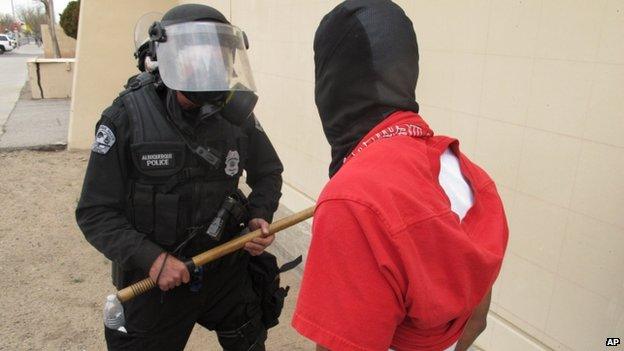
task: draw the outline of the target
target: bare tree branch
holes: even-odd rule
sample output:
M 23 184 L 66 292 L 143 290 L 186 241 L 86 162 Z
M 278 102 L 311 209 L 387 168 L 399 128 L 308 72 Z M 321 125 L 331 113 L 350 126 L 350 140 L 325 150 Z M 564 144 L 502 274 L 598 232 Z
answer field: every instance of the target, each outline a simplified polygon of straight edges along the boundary
M 11 30 L 11 26 L 15 23 L 15 20 L 12 15 L 8 14 L 0 14 L 0 33 L 4 33 L 7 30 Z
M 36 2 L 40 4 L 43 4 L 45 9 L 45 13 L 49 15 L 49 8 L 47 0 L 33 0 Z
M 48 18 L 46 14 L 41 7 L 37 5 L 37 6 L 22 7 L 18 8 L 17 12 L 17 16 L 27 25 L 36 37 L 41 38 L 41 24 L 48 24 Z

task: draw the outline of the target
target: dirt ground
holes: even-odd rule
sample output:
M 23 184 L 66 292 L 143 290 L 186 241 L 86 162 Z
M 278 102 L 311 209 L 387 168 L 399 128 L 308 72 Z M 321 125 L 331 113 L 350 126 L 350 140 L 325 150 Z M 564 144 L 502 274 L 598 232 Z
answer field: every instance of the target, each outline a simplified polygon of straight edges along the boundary
M 21 151 L 0 154 L 0 350 L 105 350 L 102 321 L 102 309 L 105 296 L 115 291 L 110 281 L 110 262 L 88 244 L 75 224 L 74 210 L 77 203 L 89 154 L 85 152 L 47 152 Z M 295 286 L 289 295 L 281 325 L 269 331 L 268 350 L 312 350 L 313 346 L 298 335 L 289 326 L 297 290 Z M 186 350 L 219 350 L 213 334 L 199 327 L 194 330 Z M 287 273 L 282 279 L 289 285 L 296 285 L 298 279 L 295 273 Z

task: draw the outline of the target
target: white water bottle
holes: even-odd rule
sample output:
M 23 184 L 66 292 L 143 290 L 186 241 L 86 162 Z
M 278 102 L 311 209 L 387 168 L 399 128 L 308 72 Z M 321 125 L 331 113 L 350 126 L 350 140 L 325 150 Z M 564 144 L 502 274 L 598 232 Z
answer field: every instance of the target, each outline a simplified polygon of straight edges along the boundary
M 126 332 L 124 325 L 125 325 L 125 319 L 123 307 L 120 302 L 115 295 L 109 295 L 105 304 L 103 313 L 105 326 L 110 329 Z

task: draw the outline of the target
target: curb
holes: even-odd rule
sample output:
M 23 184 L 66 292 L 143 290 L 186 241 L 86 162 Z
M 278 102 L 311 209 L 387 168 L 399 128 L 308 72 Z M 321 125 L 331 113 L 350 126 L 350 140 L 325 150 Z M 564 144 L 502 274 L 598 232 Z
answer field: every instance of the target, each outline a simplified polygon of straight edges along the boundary
M 5 153 L 11 152 L 26 151 L 32 151 L 51 152 L 62 151 L 67 149 L 67 144 L 63 143 L 56 144 L 32 145 L 9 147 L 0 147 L 0 152 Z

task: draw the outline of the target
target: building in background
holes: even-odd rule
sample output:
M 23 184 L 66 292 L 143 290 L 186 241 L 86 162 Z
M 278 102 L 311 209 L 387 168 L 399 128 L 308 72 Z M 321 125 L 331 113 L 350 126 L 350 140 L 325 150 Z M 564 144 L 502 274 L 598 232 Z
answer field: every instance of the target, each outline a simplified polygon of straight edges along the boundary
M 509 216 L 511 233 L 507 258 L 495 289 L 488 328 L 476 344 L 486 351 L 574 350 L 579 351 L 603 349 L 607 337 L 624 337 L 624 153 L 624 2 L 613 0 L 483 0 L 463 1 L 397 0 L 413 21 L 419 40 L 421 59 L 417 95 L 422 115 L 438 133 L 459 137 L 463 151 L 488 170 L 499 186 Z M 327 178 L 329 151 L 314 104 L 314 70 L 312 44 L 314 32 L 323 15 L 340 2 L 336 0 L 200 0 L 221 10 L 232 22 L 247 32 L 251 42 L 250 59 L 261 98 L 256 113 L 285 163 L 283 204 L 296 211 L 313 204 Z M 106 1 L 82 0 L 69 141 L 71 149 L 89 149 L 96 120 L 136 70 L 133 56 L 133 26 L 142 14 L 153 11 L 163 12 L 183 1 L 167 0 Z

